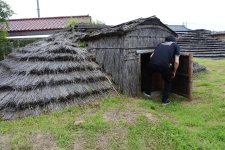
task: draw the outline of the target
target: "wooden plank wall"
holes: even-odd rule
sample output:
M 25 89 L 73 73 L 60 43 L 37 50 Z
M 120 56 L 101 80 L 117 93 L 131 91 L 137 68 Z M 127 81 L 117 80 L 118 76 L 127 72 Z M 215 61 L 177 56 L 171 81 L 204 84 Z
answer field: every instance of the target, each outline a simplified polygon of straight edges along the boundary
M 111 75 L 113 82 L 119 85 L 119 89 L 125 93 L 132 96 L 140 96 L 141 83 L 140 82 L 140 75 L 141 69 L 140 56 L 136 54 L 136 50 L 144 50 L 149 49 L 156 46 L 160 43 L 164 41 L 165 37 L 172 34 L 168 29 L 159 26 L 151 25 L 141 25 L 143 26 L 138 26 L 134 29 L 126 34 L 121 36 L 109 36 L 101 37 L 97 39 L 88 41 L 89 49 L 93 54 L 95 58 L 97 63 L 101 66 L 103 70 Z
M 112 79 L 116 84 L 120 83 L 119 86 L 121 86 L 123 82 L 123 81 L 120 75 L 122 73 L 120 73 L 122 69 L 121 66 L 122 56 L 124 55 L 123 52 L 124 46 L 123 38 L 122 36 L 107 36 L 109 37 L 104 37 L 93 40 L 88 42 L 89 47 L 89 51 L 92 53 L 94 57 L 96 62 L 101 66 L 104 71 L 112 76 Z M 120 89 L 122 88 L 120 87 L 119 87 Z

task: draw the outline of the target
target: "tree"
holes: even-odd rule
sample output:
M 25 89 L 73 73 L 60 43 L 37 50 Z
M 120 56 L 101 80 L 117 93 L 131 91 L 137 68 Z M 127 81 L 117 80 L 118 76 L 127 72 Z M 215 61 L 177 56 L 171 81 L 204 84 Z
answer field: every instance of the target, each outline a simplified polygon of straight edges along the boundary
M 10 16 L 11 17 L 14 13 L 13 9 L 12 11 L 11 8 L 7 3 L 2 0 L 0 0 L 0 23 L 7 23 L 7 18 L 8 20 Z
M 4 59 L 6 55 L 10 52 L 9 43 L 9 42 L 6 37 L 7 37 L 8 33 L 7 32 L 8 25 L 8 21 L 7 21 L 9 18 L 10 17 L 14 14 L 14 12 L 8 4 L 2 0 L 0 0 L 0 60 Z

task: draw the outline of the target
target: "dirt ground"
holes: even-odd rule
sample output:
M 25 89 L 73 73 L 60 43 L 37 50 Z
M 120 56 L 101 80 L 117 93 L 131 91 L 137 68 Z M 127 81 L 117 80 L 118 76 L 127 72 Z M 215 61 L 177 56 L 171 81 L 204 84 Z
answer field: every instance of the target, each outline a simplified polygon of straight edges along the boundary
M 160 122 L 160 119 L 154 115 L 150 113 L 143 113 L 143 110 L 139 110 L 137 109 L 133 110 L 127 109 L 122 110 L 118 109 L 113 109 L 106 111 L 103 115 L 103 119 L 110 122 L 118 122 L 122 120 L 128 123 L 129 124 L 135 124 L 138 117 L 138 116 L 142 115 L 146 117 L 149 120 L 153 122 Z M 30 141 L 28 141 L 30 144 L 31 149 L 38 150 L 64 150 L 57 145 L 57 142 L 53 136 L 49 134 L 43 133 L 36 133 L 32 135 L 30 135 Z M 97 139 L 95 142 L 95 149 L 100 150 L 105 150 L 110 138 L 122 139 L 126 139 L 127 137 L 127 132 L 126 128 L 120 127 L 114 127 L 111 129 L 105 134 L 101 134 L 97 135 Z M 0 150 L 11 150 L 12 148 L 10 145 L 10 139 L 14 136 L 12 135 L 7 134 L 5 135 L 0 135 Z M 81 135 L 74 139 L 73 146 L 73 150 L 81 150 L 85 149 L 85 145 L 88 141 Z M 82 124 L 84 121 L 81 116 L 80 120 L 77 121 L 73 124 Z M 126 149 L 126 147 L 123 148 Z

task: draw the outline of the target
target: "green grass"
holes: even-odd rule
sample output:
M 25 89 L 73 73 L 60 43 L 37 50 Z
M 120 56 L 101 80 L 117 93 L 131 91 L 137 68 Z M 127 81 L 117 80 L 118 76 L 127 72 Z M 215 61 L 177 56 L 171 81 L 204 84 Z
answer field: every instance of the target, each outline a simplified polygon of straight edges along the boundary
M 38 134 L 52 136 L 53 140 L 49 137 L 44 140 L 56 143 L 57 148 L 68 150 L 73 149 L 92 149 L 123 150 L 127 149 L 132 150 L 161 149 L 171 149 L 182 150 L 186 149 L 211 150 L 219 150 L 224 149 L 225 145 L 225 76 L 224 78 L 225 71 L 224 67 L 225 60 L 199 59 L 194 58 L 198 63 L 205 66 L 209 72 L 195 75 L 193 81 L 193 100 L 190 101 L 186 98 L 174 94 L 170 94 L 171 104 L 164 106 L 160 103 L 160 98 L 149 100 L 145 98 L 134 98 L 124 95 L 109 97 L 97 102 L 87 105 L 70 107 L 58 112 L 54 112 L 48 115 L 43 115 L 35 117 L 28 117 L 23 119 L 11 121 L 0 121 L 0 148 L 16 149 L 20 150 L 25 149 L 35 149 L 35 145 L 37 141 L 31 140 Z M 150 114 L 158 120 L 145 117 Z

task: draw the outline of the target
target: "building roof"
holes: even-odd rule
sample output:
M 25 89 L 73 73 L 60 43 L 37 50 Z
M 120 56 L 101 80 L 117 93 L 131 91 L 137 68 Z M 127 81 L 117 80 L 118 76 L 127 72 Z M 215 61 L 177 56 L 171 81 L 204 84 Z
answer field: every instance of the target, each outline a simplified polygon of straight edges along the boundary
M 177 39 L 177 43 L 179 44 L 181 51 L 181 53 L 192 53 L 194 57 L 199 57 L 218 58 L 225 58 L 225 42 L 213 37 L 210 30 L 199 29 L 197 30 L 193 30 L 187 33 L 182 35 L 181 37 Z
M 183 25 L 167 25 L 170 29 L 176 32 L 187 32 L 192 31 Z
M 211 34 L 214 35 L 225 35 L 225 31 L 212 31 Z
M 176 36 L 177 36 L 177 33 L 171 29 L 166 25 L 161 22 L 156 16 L 152 16 L 150 17 L 144 18 L 140 18 L 130 21 L 114 26 L 109 26 L 111 27 L 100 29 L 102 30 L 97 30 L 94 32 L 83 37 L 83 39 L 87 39 L 94 38 L 104 35 L 115 35 L 122 34 L 126 32 L 130 31 L 136 27 L 136 26 L 141 25 L 150 25 L 148 24 L 160 26 L 167 29 Z
M 71 17 L 77 19 L 79 23 L 87 23 L 90 21 L 91 17 L 92 16 L 86 15 L 82 15 L 84 16 L 65 16 L 53 17 L 35 18 L 14 19 L 10 19 L 9 22 L 9 27 L 8 32 L 19 31 L 32 31 L 49 30 L 58 30 L 64 28 Z

